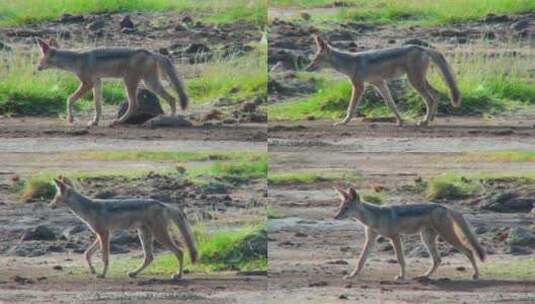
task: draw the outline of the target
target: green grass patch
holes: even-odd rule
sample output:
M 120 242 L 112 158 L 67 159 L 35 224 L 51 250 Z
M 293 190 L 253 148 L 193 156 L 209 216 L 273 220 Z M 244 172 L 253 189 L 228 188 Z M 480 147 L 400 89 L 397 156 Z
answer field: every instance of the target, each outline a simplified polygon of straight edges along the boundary
M 222 161 L 206 166 L 198 167 L 188 171 L 188 173 L 194 180 L 210 178 L 214 178 L 236 182 L 246 181 L 253 179 L 265 179 L 267 175 L 267 154 L 263 153 L 254 155 L 248 159 L 233 161 Z
M 186 11 L 195 14 L 205 22 L 224 23 L 234 22 L 242 20 L 252 22 L 259 26 L 265 26 L 267 17 L 267 5 L 265 0 L 206 0 L 200 1 L 188 0 L 175 1 L 171 0 L 49 0 L 29 0 L 25 1 L 0 1 L 0 26 L 8 26 L 39 22 L 58 18 L 62 13 L 81 14 L 112 12 L 143 11 L 159 12 L 176 11 Z
M 81 151 L 83 152 L 71 153 L 64 153 L 60 159 L 92 160 L 105 161 L 160 161 L 164 162 L 209 161 L 244 161 L 257 159 L 261 153 L 244 151 L 234 152 L 183 152 L 161 151 Z
M 532 280 L 535 276 L 535 259 L 532 258 L 522 259 L 522 260 L 502 262 L 496 262 L 486 263 L 484 267 L 481 268 L 482 273 L 482 277 L 489 278 L 493 278 L 501 280 L 528 281 Z
M 203 65 L 201 76 L 186 81 L 188 92 L 193 100 L 200 103 L 213 102 L 221 98 L 226 98 L 235 100 L 248 99 L 255 97 L 267 98 L 267 44 L 263 42 L 254 45 L 255 49 L 247 55 L 234 58 L 227 60 L 217 60 L 212 64 Z
M 425 192 L 426 198 L 432 200 L 440 200 L 444 199 L 449 200 L 466 198 L 474 195 L 481 189 L 481 185 L 476 181 L 456 173 L 445 173 L 431 178 L 427 185 Z
M 529 50 L 515 43 L 511 43 L 510 48 L 515 48 L 525 55 L 515 56 L 510 52 L 482 53 L 470 45 L 459 48 L 447 58 L 455 72 L 462 99 L 462 104 L 458 109 L 451 106 L 449 99 L 449 90 L 435 69 L 429 73 L 429 79 L 431 83 L 438 91 L 439 103 L 438 112 L 447 115 L 497 115 L 506 111 L 515 110 L 535 104 L 535 80 L 530 73 L 529 68 L 531 59 Z M 334 80 L 326 74 L 318 73 L 313 74 L 301 72 L 297 75 L 304 80 L 315 76 L 317 89 L 315 93 L 295 100 L 273 104 L 268 107 L 268 116 L 271 121 L 282 120 L 303 120 L 311 117 L 327 119 L 337 119 L 344 116 L 351 96 L 351 83 L 346 80 Z M 401 113 L 405 117 L 413 117 L 425 114 L 425 103 L 408 82 L 401 83 L 401 89 L 392 91 Z M 357 109 L 358 113 L 366 117 L 393 116 L 393 112 L 385 106 L 384 102 L 372 88 L 368 87 Z
M 528 12 L 535 10 L 535 2 L 531 0 L 444 0 L 440 1 L 428 0 L 381 0 L 375 1 L 357 0 L 353 0 L 355 7 L 339 8 L 337 16 L 338 21 L 354 21 L 372 23 L 402 23 L 415 24 L 425 26 L 433 26 L 464 22 L 478 20 L 490 13 L 499 14 L 510 14 Z
M 189 271 L 198 272 L 207 272 L 231 270 L 244 271 L 267 271 L 267 234 L 264 225 L 248 225 L 235 229 L 231 229 L 223 227 L 214 233 L 209 233 L 201 226 L 195 226 L 193 229 L 200 258 L 198 262 L 192 265 L 189 261 L 189 254 L 186 252 L 186 258 L 185 269 Z M 171 276 L 178 269 L 178 264 L 174 255 L 170 254 L 164 254 L 156 257 L 155 261 L 140 275 L 160 275 Z M 111 263 L 111 275 L 123 276 L 128 271 L 135 268 L 141 263 L 141 259 L 126 258 L 119 261 Z
M 365 202 L 373 204 L 380 205 L 384 203 L 386 198 L 386 194 L 383 192 L 368 191 L 364 191 L 359 193 L 361 199 Z
M 280 185 L 303 184 L 310 184 L 320 182 L 333 181 L 343 179 L 349 179 L 354 180 L 360 177 L 357 175 L 350 175 L 349 173 L 337 172 L 324 172 L 318 171 L 305 170 L 301 171 L 283 172 L 268 173 L 268 183 L 271 185 Z
M 496 152 L 466 152 L 463 156 L 463 161 L 486 161 L 509 162 L 535 162 L 535 151 L 498 151 Z

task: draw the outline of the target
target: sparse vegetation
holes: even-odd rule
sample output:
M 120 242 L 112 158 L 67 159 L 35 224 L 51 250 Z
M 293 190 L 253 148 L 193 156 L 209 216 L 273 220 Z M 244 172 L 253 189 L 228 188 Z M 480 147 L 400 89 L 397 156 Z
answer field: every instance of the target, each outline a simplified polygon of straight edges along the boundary
M 173 10 L 187 12 L 198 15 L 203 21 L 222 23 L 244 20 L 251 22 L 259 26 L 265 25 L 267 17 L 267 9 L 266 2 L 262 0 L 209 0 L 205 1 L 185 0 L 181 1 L 165 0 L 138 0 L 134 1 L 114 0 L 72 0 L 66 1 L 44 0 L 30 0 L 26 1 L 0 1 L 0 26 L 17 25 L 55 19 L 65 12 L 76 14 L 81 14 L 126 11 L 156 11 L 163 12 Z
M 493 278 L 501 280 L 505 280 L 526 281 L 532 280 L 535 275 L 535 259 L 531 258 L 524 259 L 515 261 L 511 261 L 495 262 L 487 264 L 482 270 L 482 275 L 489 278 Z
M 83 151 L 75 154 L 71 153 L 65 153 L 61 155 L 62 159 L 90 160 L 109 161 L 117 161 L 121 160 L 128 161 L 134 161 L 138 160 L 149 161 L 170 161 L 174 162 L 187 161 L 229 161 L 242 160 L 244 161 L 257 159 L 260 153 L 246 151 L 234 152 L 182 152 L 160 151 Z
M 363 201 L 369 203 L 379 205 L 383 204 L 386 198 L 386 194 L 384 192 L 364 191 L 365 192 L 360 192 L 360 196 Z
M 314 171 L 309 170 L 305 171 L 281 172 L 270 173 L 268 176 L 268 183 L 271 185 L 278 185 L 301 184 L 309 184 L 319 182 L 330 181 L 342 179 L 354 179 L 358 178 L 358 175 L 351 176 L 351 174 L 342 172 L 328 172 Z
M 427 198 L 431 200 L 452 199 L 459 199 L 466 198 L 475 194 L 481 187 L 479 183 L 464 176 L 454 173 L 446 173 L 434 177 L 428 182 L 426 192 L 425 194 Z
M 190 271 L 201 272 L 206 272 L 226 270 L 251 271 L 267 271 L 267 235 L 264 225 L 253 225 L 243 226 L 237 229 L 232 229 L 221 227 L 216 233 L 208 233 L 202 225 L 193 228 L 200 257 L 199 262 L 195 264 L 189 264 L 189 257 L 186 253 L 186 269 Z M 156 257 L 155 261 L 143 272 L 143 274 L 152 275 L 170 275 L 176 271 L 177 267 L 176 258 L 171 254 L 165 254 Z M 127 270 L 135 268 L 139 263 L 138 259 L 127 258 L 111 264 L 111 275 L 123 275 Z
M 190 175 L 196 178 L 203 177 L 209 177 L 232 181 L 245 181 L 253 179 L 261 179 L 267 176 L 267 154 L 259 154 L 248 160 L 244 160 L 232 162 L 226 161 L 217 162 L 211 165 L 204 167 L 196 168 L 191 171 Z
M 489 161 L 512 162 L 531 162 L 535 161 L 535 152 L 531 151 L 498 151 L 496 152 L 468 152 L 463 156 L 463 160 L 468 161 Z

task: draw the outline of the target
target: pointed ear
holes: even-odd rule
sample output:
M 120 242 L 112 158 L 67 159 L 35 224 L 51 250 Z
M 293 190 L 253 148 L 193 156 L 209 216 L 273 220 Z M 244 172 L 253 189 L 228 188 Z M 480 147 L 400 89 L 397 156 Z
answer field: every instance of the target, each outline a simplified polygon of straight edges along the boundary
M 326 41 L 322 39 L 319 35 L 315 35 L 314 38 L 317 45 L 320 50 L 323 51 L 328 49 L 328 45 Z
M 333 186 L 334 190 L 339 194 L 342 199 L 347 200 L 347 199 L 349 196 L 349 194 L 344 191 L 341 187 L 337 186 Z
M 67 187 L 67 185 L 61 180 L 61 176 L 58 176 L 58 178 L 55 178 L 53 179 L 55 183 L 57 188 L 60 193 L 65 191 Z
M 55 38 L 52 37 L 48 39 L 48 45 L 51 47 L 55 48 L 59 48 L 59 45 Z
M 72 181 L 66 177 L 62 177 L 63 184 L 64 182 L 65 184 L 70 186 L 73 187 L 74 185 Z
M 50 47 L 48 43 L 43 40 L 39 38 L 37 38 L 37 43 L 41 52 L 43 55 L 47 53 L 50 49 Z
M 348 190 L 348 194 L 350 199 L 352 200 L 354 199 L 358 200 L 359 198 L 359 196 L 355 189 L 352 187 L 351 186 Z

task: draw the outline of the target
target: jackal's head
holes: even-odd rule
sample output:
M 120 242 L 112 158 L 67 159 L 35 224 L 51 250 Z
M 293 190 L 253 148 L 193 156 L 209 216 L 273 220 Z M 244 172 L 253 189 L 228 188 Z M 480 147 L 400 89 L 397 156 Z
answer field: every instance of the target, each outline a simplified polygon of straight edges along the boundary
M 340 220 L 350 218 L 360 203 L 360 198 L 358 194 L 355 189 L 351 187 L 346 191 L 339 187 L 335 186 L 334 188 L 338 193 L 340 197 L 341 201 L 337 213 L 334 217 L 335 219 Z
M 65 204 L 69 199 L 71 195 L 74 191 L 74 184 L 67 178 L 62 176 L 58 176 L 58 177 L 53 179 L 56 186 L 56 192 L 55 196 L 48 206 L 53 209 L 54 209 L 60 205 Z
M 37 67 L 37 72 L 55 66 L 57 62 L 56 53 L 58 45 L 56 41 L 52 38 L 47 42 L 37 37 L 37 43 L 41 54 L 38 66 Z
M 319 35 L 315 35 L 314 38 L 317 47 L 317 51 L 312 59 L 310 64 L 304 69 L 307 71 L 313 71 L 323 67 L 327 64 L 330 57 L 330 47 L 327 41 L 322 39 Z

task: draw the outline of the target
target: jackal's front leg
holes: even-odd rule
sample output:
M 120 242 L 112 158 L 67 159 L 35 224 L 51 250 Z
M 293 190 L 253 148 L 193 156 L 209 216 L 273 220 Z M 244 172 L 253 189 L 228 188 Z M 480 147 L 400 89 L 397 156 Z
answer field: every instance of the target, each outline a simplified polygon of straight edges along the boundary
M 364 248 L 361 253 L 358 261 L 356 266 L 352 272 L 348 275 L 343 278 L 345 279 L 349 279 L 355 277 L 363 268 L 365 264 L 368 255 L 375 245 L 377 234 L 368 228 L 366 228 L 366 238 Z
M 68 97 L 67 102 L 67 120 L 68 124 L 73 124 L 74 120 L 72 112 L 73 112 L 73 107 L 75 102 L 89 90 L 92 86 L 92 84 L 88 82 L 82 81 L 76 91 Z
M 345 118 L 340 122 L 334 124 L 334 126 L 343 125 L 347 124 L 352 118 L 354 110 L 358 105 L 360 101 L 360 99 L 364 90 L 364 85 L 362 82 L 358 82 L 354 81 L 352 84 L 352 93 L 351 97 L 350 102 L 347 109 Z
M 108 269 L 109 261 L 110 242 L 109 237 L 109 232 L 105 232 L 105 233 L 98 234 L 98 237 L 101 249 L 103 265 L 103 269 L 102 273 L 97 275 L 97 278 L 105 278 Z
M 95 82 L 93 89 L 93 95 L 95 107 L 95 112 L 94 117 L 88 124 L 88 126 L 97 126 L 99 122 L 102 110 L 102 96 L 101 85 L 101 81 L 100 79 Z

